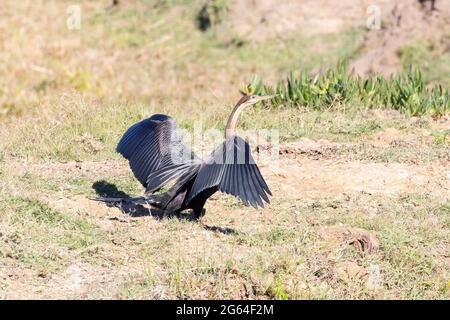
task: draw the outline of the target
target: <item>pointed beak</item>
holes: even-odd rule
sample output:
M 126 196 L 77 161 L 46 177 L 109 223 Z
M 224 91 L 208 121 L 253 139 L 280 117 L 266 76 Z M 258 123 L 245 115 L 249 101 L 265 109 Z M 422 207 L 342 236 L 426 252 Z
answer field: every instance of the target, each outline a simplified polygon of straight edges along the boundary
M 277 95 L 267 95 L 263 96 L 260 96 L 256 97 L 256 102 L 257 102 L 270 99 L 274 98 Z

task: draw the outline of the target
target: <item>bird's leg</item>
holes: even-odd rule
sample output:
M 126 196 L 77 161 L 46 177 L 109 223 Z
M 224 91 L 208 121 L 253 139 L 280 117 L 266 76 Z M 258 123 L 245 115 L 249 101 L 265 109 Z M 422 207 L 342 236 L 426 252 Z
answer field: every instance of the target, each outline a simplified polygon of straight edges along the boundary
M 145 198 L 148 204 L 152 205 L 157 208 L 164 210 L 177 210 L 180 206 L 186 191 L 182 192 L 182 189 L 186 187 L 184 187 L 184 182 L 182 179 L 173 186 L 170 189 L 163 193 L 155 195 L 153 194 L 151 195 L 147 194 Z M 178 201 L 175 200 L 178 198 Z
M 195 220 L 199 220 L 200 219 L 205 215 L 206 211 L 207 210 L 203 208 L 199 210 L 193 210 L 192 214 L 192 218 Z

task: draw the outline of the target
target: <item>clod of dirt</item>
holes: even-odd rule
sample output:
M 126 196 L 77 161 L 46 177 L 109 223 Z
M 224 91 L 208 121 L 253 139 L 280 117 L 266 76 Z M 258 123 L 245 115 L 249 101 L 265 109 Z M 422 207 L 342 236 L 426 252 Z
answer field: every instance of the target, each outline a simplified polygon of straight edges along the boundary
M 343 262 L 339 262 L 335 267 L 335 271 L 338 278 L 342 280 L 363 279 L 364 279 L 368 278 L 369 274 L 368 270 L 364 267 L 360 266 L 355 262 L 351 261 L 345 261 Z
M 299 140 L 294 142 L 284 144 L 279 147 L 279 154 L 292 154 L 297 155 L 301 154 L 310 155 L 319 155 L 331 150 L 335 150 L 340 147 L 345 146 L 350 144 L 334 143 L 323 139 L 316 141 L 307 138 L 303 138 Z M 256 148 L 256 152 L 261 152 L 265 150 L 270 150 L 274 147 L 268 143 L 259 144 Z
M 335 148 L 339 145 L 325 140 L 316 141 L 318 142 L 305 138 L 292 143 L 290 143 L 285 145 L 280 148 L 280 154 L 286 153 L 305 154 L 316 153 L 320 154 L 325 149 Z
M 321 234 L 324 239 L 334 241 L 340 241 L 338 242 L 354 246 L 358 250 L 365 252 L 371 253 L 375 251 L 379 248 L 379 241 L 373 234 L 366 230 L 361 228 L 352 228 L 337 226 L 333 226 L 329 227 L 325 227 L 322 231 Z
M 413 135 L 407 135 L 405 134 L 401 131 L 397 129 L 393 128 L 387 128 L 387 129 L 376 134 L 371 141 L 373 145 L 377 146 L 386 147 L 391 145 L 397 141 L 410 140 L 417 138 Z
M 392 109 L 376 109 L 369 111 L 378 118 L 383 120 L 400 119 L 404 119 L 405 117 L 405 115 L 401 113 L 400 112 L 400 111 Z
M 440 132 L 445 132 L 449 130 L 450 130 L 450 116 L 446 115 L 448 116 L 444 116 L 436 120 L 435 119 L 434 129 Z

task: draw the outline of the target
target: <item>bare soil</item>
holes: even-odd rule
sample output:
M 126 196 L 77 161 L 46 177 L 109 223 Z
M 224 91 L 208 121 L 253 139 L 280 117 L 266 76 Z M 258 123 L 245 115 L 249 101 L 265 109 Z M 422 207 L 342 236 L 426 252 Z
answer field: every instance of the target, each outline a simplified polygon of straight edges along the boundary
M 213 197 L 207 204 L 207 213 L 201 223 L 188 225 L 171 234 L 170 224 L 158 222 L 146 208 L 141 212 L 125 212 L 123 208 L 111 207 L 91 200 L 85 195 L 69 195 L 64 190 L 50 194 L 43 194 L 38 189 L 33 192 L 56 210 L 63 210 L 75 216 L 80 216 L 111 236 L 110 241 L 97 246 L 93 255 L 101 262 L 89 263 L 76 257 L 84 252 L 77 253 L 58 272 L 36 271 L 8 267 L 0 268 L 0 277 L 2 284 L 2 298 L 113 298 L 140 295 L 123 289 L 130 283 L 132 288 L 149 277 L 148 271 L 157 279 L 167 273 L 163 263 L 158 263 L 158 258 L 149 266 L 142 257 L 143 246 L 154 245 L 165 238 L 183 244 L 182 248 L 160 249 L 164 262 L 171 254 L 179 257 L 196 254 L 198 241 L 219 242 L 221 248 L 236 260 L 246 257 L 254 249 L 243 247 L 236 250 L 223 242 L 233 234 L 257 232 L 261 221 L 276 219 L 270 212 L 274 209 L 288 208 L 289 204 L 304 201 L 314 209 L 315 201 L 331 198 L 347 201 L 346 209 L 355 214 L 362 214 L 368 219 L 379 214 L 374 208 L 366 208 L 355 200 L 370 196 L 396 198 L 404 194 L 425 193 L 430 192 L 446 201 L 450 201 L 450 166 L 430 164 L 423 165 L 409 165 L 397 163 L 366 163 L 358 161 L 348 161 L 333 157 L 312 159 L 311 152 L 340 145 L 324 141 L 301 140 L 281 147 L 280 161 L 276 166 L 262 165 L 261 169 L 274 195 L 272 202 L 263 212 L 252 211 L 236 206 L 236 199 L 219 194 Z M 42 164 L 23 163 L 8 164 L 7 171 L 15 176 L 36 175 L 42 179 L 79 177 L 91 177 L 93 182 L 103 176 L 122 176 L 128 173 L 128 164 L 124 161 L 97 161 Z M 349 246 L 362 253 L 379 255 L 380 240 L 375 232 L 333 223 L 332 225 L 317 225 L 316 229 L 321 253 L 342 250 Z M 331 279 L 356 283 L 376 291 L 380 284 L 375 271 L 352 260 L 343 260 L 324 267 L 320 261 L 313 274 L 320 279 Z M 226 297 L 243 298 L 262 297 L 263 282 L 273 283 L 275 278 L 243 278 L 232 272 L 226 274 L 225 284 L 232 294 Z M 142 293 L 145 298 L 173 298 L 173 291 L 156 280 L 157 284 L 145 287 Z M 207 298 L 213 297 L 208 291 L 197 290 L 192 297 Z M 397 136 L 393 130 L 385 139 L 382 134 L 377 136 L 375 143 Z M 446 255 L 445 250 L 440 255 Z
M 399 70 L 401 63 L 399 56 L 399 51 L 402 46 L 421 39 L 433 43 L 439 52 L 448 50 L 450 43 L 448 36 L 448 27 L 450 23 L 450 2 L 443 0 L 437 0 L 432 11 L 431 1 L 420 2 L 416 0 L 372 1 L 351 0 L 335 1 L 329 0 L 285 1 L 264 0 L 260 1 L 232 1 L 229 10 L 226 30 L 232 29 L 236 36 L 247 41 L 264 41 L 271 38 L 286 38 L 297 33 L 309 35 L 324 33 L 342 32 L 351 27 L 367 29 L 363 41 L 358 56 L 350 65 L 351 69 L 358 74 L 364 75 L 368 73 L 375 72 L 388 76 Z M 368 30 L 367 25 L 368 18 L 375 13 L 368 9 L 375 4 L 380 9 L 381 29 Z

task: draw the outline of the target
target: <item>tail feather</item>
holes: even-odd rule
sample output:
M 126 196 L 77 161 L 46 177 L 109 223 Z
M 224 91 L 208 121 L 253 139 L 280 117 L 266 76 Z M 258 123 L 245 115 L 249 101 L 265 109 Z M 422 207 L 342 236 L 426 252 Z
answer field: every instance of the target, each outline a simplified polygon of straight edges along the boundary
M 90 200 L 108 203 L 127 203 L 140 204 L 144 204 L 148 201 L 146 201 L 146 197 L 126 198 L 112 198 L 101 197 L 97 198 L 90 198 Z

